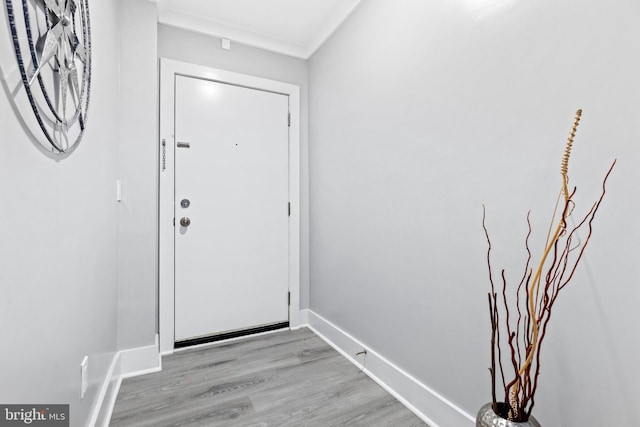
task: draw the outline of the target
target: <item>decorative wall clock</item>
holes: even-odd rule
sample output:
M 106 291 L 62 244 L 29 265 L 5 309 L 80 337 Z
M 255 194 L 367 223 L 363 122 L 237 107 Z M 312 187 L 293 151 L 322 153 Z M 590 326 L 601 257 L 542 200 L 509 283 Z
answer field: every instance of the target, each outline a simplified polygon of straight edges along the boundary
M 25 91 L 38 124 L 53 152 L 62 153 L 67 152 L 79 143 L 86 128 L 90 94 L 91 74 L 91 39 L 88 0 L 5 0 L 6 7 L 13 40 L 13 44 Z

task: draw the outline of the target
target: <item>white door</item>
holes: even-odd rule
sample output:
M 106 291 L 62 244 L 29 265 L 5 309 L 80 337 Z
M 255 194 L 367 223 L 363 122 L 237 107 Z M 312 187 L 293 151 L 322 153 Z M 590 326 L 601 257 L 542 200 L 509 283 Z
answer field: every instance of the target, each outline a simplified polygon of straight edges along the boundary
M 288 96 L 280 94 L 186 76 L 175 77 L 175 342 L 182 341 L 288 322 L 288 221 L 288 143 L 289 139 L 288 116 Z

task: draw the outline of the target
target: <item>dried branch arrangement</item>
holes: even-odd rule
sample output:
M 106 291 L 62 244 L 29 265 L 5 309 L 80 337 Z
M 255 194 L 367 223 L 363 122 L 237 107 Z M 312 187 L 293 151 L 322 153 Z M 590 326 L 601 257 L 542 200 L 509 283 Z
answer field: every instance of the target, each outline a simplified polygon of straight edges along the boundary
M 517 287 L 509 292 L 504 268 L 501 272 L 498 285 L 494 280 L 491 262 L 491 242 L 485 221 L 486 213 L 483 205 L 483 227 L 488 244 L 487 259 L 491 289 L 488 297 L 491 327 L 491 366 L 489 370 L 491 375 L 493 411 L 500 416 L 513 422 L 527 422 L 534 406 L 540 371 L 541 350 L 553 308 L 559 294 L 572 279 L 591 237 L 593 220 L 606 192 L 606 182 L 615 165 L 615 160 L 603 179 L 601 195 L 582 218 L 572 221 L 573 227 L 567 225 L 576 207 L 573 199 L 577 188 L 569 189 L 568 165 L 574 138 L 583 111 L 578 110 L 570 133 L 561 165 L 561 189 L 542 254 L 537 265 L 532 263 L 532 254 L 529 243 L 532 229 L 529 213 L 527 217 L 528 233 L 525 239 L 527 257 L 523 273 Z M 578 238 L 578 231 L 585 228 L 586 237 Z M 496 392 L 500 380 L 500 396 Z M 504 352 L 502 347 L 506 344 L 508 348 Z

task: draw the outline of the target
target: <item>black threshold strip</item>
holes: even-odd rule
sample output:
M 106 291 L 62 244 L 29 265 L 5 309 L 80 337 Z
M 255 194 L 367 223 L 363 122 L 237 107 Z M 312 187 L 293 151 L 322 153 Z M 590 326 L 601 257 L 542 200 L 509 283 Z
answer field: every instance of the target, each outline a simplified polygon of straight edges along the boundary
M 241 330 L 235 331 L 209 336 L 180 341 L 174 343 L 174 348 L 176 349 L 203 344 L 209 343 L 240 337 L 266 332 L 272 331 L 289 327 L 289 321 L 279 323 Z

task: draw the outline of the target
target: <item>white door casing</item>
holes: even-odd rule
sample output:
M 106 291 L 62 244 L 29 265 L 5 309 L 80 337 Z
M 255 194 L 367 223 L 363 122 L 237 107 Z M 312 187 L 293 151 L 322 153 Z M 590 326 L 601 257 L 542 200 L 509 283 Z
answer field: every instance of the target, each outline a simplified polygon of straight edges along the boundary
M 160 139 L 159 177 L 160 191 L 159 222 L 159 321 L 160 350 L 163 354 L 172 353 L 175 340 L 175 270 L 174 199 L 176 192 L 175 183 L 176 141 L 174 137 L 176 119 L 175 108 L 175 84 L 180 75 L 206 81 L 222 83 L 241 88 L 250 88 L 283 95 L 288 98 L 290 115 L 288 163 L 288 192 L 291 205 L 291 215 L 288 219 L 288 285 L 291 296 L 291 303 L 289 307 L 289 321 L 292 328 L 299 326 L 299 271 L 300 267 L 299 249 L 300 224 L 299 211 L 300 200 L 299 189 L 299 155 L 300 151 L 299 106 L 299 87 L 290 84 L 162 58 L 161 62 L 160 91 Z M 176 207 L 175 217 L 176 227 L 179 227 L 180 208 Z

